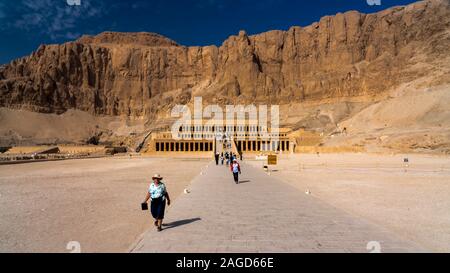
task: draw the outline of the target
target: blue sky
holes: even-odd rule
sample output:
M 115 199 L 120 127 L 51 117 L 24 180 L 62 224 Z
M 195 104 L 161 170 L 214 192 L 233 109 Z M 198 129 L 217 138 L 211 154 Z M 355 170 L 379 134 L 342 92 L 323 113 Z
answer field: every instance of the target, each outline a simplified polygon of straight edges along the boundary
M 0 0 L 0 64 L 8 62 L 16 58 L 30 54 L 41 44 L 61 43 L 76 39 L 83 34 L 95 34 L 105 31 L 115 31 L 132 32 L 143 31 L 159 33 L 172 39 L 183 45 L 221 45 L 226 38 L 242 29 L 246 30 L 249 34 L 253 34 L 275 29 L 286 30 L 293 26 L 305 26 L 317 21 L 323 16 L 351 10 L 356 10 L 367 13 L 375 12 L 392 6 L 412 3 L 415 0 L 138 0 L 134 1 L 120 0 Z M 68 5 L 68 2 L 81 1 L 80 5 Z M 370 5 L 366 3 L 381 1 L 381 5 Z

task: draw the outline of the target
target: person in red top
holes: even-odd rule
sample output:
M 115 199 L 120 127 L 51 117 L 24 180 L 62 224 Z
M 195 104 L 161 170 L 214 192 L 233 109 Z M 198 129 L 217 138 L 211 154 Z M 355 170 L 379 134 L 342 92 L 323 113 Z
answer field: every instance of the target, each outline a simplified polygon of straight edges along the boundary
M 236 184 L 239 184 L 239 174 L 241 174 L 241 170 L 240 165 L 237 161 L 238 160 L 234 159 L 232 164 L 230 165 L 230 169 L 233 174 L 234 180 Z

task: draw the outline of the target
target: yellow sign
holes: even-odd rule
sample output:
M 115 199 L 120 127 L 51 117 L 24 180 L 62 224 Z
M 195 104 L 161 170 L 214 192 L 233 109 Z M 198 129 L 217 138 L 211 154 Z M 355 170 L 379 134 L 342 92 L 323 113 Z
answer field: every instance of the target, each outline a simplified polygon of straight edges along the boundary
M 268 155 L 268 165 L 277 165 L 277 155 Z

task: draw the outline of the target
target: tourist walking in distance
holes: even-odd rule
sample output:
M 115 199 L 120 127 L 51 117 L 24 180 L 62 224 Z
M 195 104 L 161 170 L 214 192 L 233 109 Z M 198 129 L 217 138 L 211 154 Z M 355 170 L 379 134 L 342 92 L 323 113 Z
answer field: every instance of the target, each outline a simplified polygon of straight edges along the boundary
M 229 166 L 230 164 L 230 157 L 228 152 L 225 153 L 226 165 Z
M 220 156 L 220 162 L 223 167 L 224 164 L 224 157 L 223 152 Z
M 233 174 L 234 180 L 236 184 L 239 184 L 239 174 L 241 174 L 241 170 L 240 165 L 237 161 L 236 158 L 233 162 L 232 164 L 231 162 L 230 168 Z
M 163 179 L 160 174 L 155 174 L 152 178 L 152 182 L 149 187 L 144 203 L 146 205 L 150 199 L 151 203 L 150 205 L 151 213 L 155 221 L 154 224 L 158 231 L 162 231 L 162 224 L 164 217 L 166 202 L 167 199 L 167 206 L 171 204 L 170 198 L 165 185 L 162 181 Z
M 215 158 L 216 166 L 219 165 L 219 155 L 220 157 L 219 153 L 215 153 Z

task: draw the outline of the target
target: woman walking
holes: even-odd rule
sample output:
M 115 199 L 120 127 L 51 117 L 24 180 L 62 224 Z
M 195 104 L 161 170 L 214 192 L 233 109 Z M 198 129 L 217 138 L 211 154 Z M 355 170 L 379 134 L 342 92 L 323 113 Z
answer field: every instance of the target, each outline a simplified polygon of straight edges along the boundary
M 233 174 L 234 180 L 236 184 L 239 184 L 239 174 L 241 174 L 241 170 L 240 165 L 237 161 L 238 160 L 234 159 L 232 164 L 230 166 L 231 171 Z
M 151 202 L 151 214 L 155 220 L 154 224 L 156 227 L 158 232 L 162 231 L 162 224 L 164 217 L 166 202 L 170 206 L 171 203 L 170 198 L 165 185 L 162 181 L 163 178 L 159 174 L 155 174 L 152 178 L 152 182 L 149 187 L 144 203 L 148 203 L 149 199 Z
M 223 152 L 220 156 L 220 162 L 223 167 L 224 164 L 224 157 Z
M 228 166 L 230 165 L 230 157 L 228 152 L 225 153 L 225 159 L 227 167 Z

